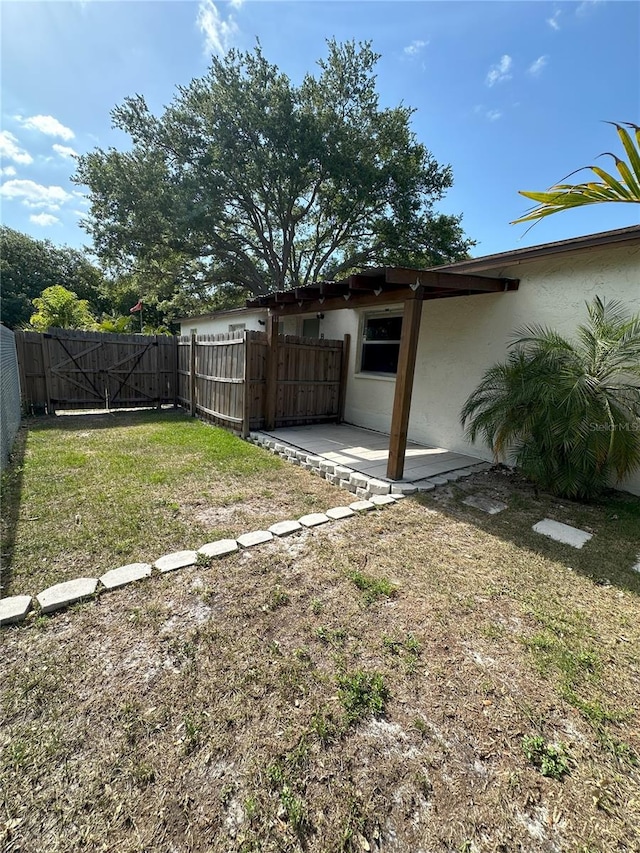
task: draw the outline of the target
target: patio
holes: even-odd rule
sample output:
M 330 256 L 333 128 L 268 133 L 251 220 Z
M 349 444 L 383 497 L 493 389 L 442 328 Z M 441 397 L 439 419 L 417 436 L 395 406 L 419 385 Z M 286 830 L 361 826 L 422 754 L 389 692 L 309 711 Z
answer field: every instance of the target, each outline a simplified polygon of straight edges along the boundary
M 389 436 L 375 431 L 345 424 L 327 424 L 292 427 L 260 431 L 265 435 L 296 448 L 324 458 L 336 464 L 343 465 L 368 476 L 385 481 L 390 481 L 386 474 L 389 455 Z M 480 458 L 454 453 L 440 447 L 431 447 L 408 441 L 406 452 L 403 481 L 417 483 L 423 480 L 466 469 L 484 463 Z

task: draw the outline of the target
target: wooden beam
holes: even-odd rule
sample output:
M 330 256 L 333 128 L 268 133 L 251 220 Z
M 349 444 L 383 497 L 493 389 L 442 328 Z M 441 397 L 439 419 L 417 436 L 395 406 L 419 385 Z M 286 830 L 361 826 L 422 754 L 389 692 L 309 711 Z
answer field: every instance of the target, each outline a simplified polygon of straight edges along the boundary
M 401 268 L 388 268 L 386 272 L 386 281 L 390 284 L 401 284 L 414 287 L 418 284 L 428 288 L 447 290 L 463 290 L 479 292 L 502 292 L 508 289 L 510 284 L 517 286 L 518 280 L 448 272 L 442 272 Z
M 423 300 L 423 287 L 418 287 L 411 297 L 405 301 L 404 307 L 392 418 L 387 471 L 387 478 L 398 481 L 403 476 L 410 410 Z
M 267 355 L 265 401 L 265 430 L 273 429 L 275 426 L 277 394 L 278 360 L 278 329 L 279 315 L 270 311 L 267 320 Z

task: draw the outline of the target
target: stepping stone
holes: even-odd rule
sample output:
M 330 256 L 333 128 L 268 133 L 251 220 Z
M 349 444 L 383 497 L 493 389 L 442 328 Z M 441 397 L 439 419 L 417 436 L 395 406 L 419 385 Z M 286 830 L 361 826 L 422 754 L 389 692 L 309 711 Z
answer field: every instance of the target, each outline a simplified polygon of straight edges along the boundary
M 206 557 L 221 557 L 238 550 L 238 545 L 236 539 L 221 539 L 204 545 L 198 549 L 198 553 Z
M 440 486 L 445 485 L 449 482 L 443 477 L 439 477 L 435 477 L 431 477 L 426 480 L 427 485 L 429 483 L 435 486 Z M 419 490 L 423 490 L 421 486 Z
M 430 481 L 425 481 L 417 484 L 417 488 L 418 492 L 427 492 L 435 490 L 436 484 Z
M 308 528 L 317 526 L 325 523 L 330 520 L 329 516 L 323 513 L 312 513 L 302 516 L 299 520 L 300 524 Z
M 389 494 L 391 486 L 390 482 L 386 482 L 376 479 L 370 479 L 367 487 L 371 495 L 385 495 Z
M 52 586 L 37 595 L 37 600 L 43 613 L 47 613 L 67 606 L 77 602 L 94 594 L 98 583 L 98 579 L 92 578 L 79 578 Z
M 472 495 L 463 500 L 463 504 L 473 507 L 486 513 L 493 515 L 498 513 L 507 509 L 507 505 L 500 501 L 494 500 L 485 495 L 477 494 L 479 495 Z
M 31 608 L 32 604 L 31 596 L 25 595 L 19 595 L 0 599 L 0 625 L 6 625 L 20 622 L 24 619 Z
M 355 512 L 364 512 L 372 510 L 376 507 L 371 501 L 367 500 L 360 500 L 352 503 L 348 506 Z
M 164 556 L 155 561 L 154 566 L 161 572 L 166 572 L 194 565 L 197 563 L 197 555 L 196 551 L 190 550 L 175 552 Z
M 549 519 L 545 519 L 535 524 L 532 529 L 536 532 L 544 535 L 558 542 L 569 545 L 575 548 L 580 549 L 592 538 L 592 534 L 565 524 Z
M 403 495 L 414 494 L 418 490 L 416 485 L 412 483 L 393 483 L 390 490 L 392 495 Z
M 383 495 L 375 494 L 370 498 L 371 503 L 372 503 L 376 506 L 384 506 L 396 503 L 395 498 L 390 495 L 386 494 Z
M 286 536 L 302 529 L 301 525 L 298 521 L 292 520 L 287 520 L 275 524 L 267 529 L 274 535 L 280 537 Z
M 152 565 L 145 563 L 132 563 L 109 571 L 100 577 L 101 584 L 107 589 L 113 589 L 150 576 L 152 572 Z
M 237 537 L 237 541 L 240 546 L 244 548 L 248 548 L 253 547 L 271 540 L 273 539 L 273 534 L 269 531 L 259 530 L 247 533 Z
M 355 515 L 354 511 L 350 507 L 346 506 L 341 506 L 326 510 L 326 515 L 331 519 L 336 520 L 346 518 Z

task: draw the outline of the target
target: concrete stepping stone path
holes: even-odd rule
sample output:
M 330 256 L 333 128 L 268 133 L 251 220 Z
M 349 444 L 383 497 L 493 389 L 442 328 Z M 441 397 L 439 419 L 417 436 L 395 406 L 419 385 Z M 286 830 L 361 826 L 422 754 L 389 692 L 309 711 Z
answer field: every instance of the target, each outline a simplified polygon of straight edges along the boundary
M 19 622 L 24 619 L 31 608 L 32 604 L 31 596 L 25 595 L 18 595 L 0 599 L 0 625 L 6 625 Z
M 354 516 L 355 512 L 351 508 L 347 506 L 341 506 L 333 508 L 327 510 L 326 514 L 329 518 L 333 520 L 337 520 Z
M 579 550 L 592 538 L 592 534 L 569 525 L 546 518 L 535 524 L 532 529 L 536 532 L 546 536 L 558 542 L 569 545 Z
M 330 521 L 330 517 L 324 513 L 310 513 L 299 518 L 300 524 L 308 528 L 321 525 Z
M 164 556 L 155 561 L 154 566 L 161 572 L 167 572 L 194 565 L 197 563 L 197 555 L 196 551 L 190 550 L 185 550 L 172 553 Z
M 273 539 L 273 533 L 269 531 L 260 530 L 254 531 L 242 535 L 237 538 L 237 541 L 240 546 L 244 548 L 248 548 L 253 547 Z
M 507 505 L 501 501 L 495 500 L 485 495 L 480 494 L 476 495 L 471 495 L 463 500 L 463 504 L 470 506 L 491 515 L 497 514 L 507 509 Z
M 211 558 L 216 557 L 220 557 L 234 552 L 238 550 L 238 542 L 234 539 L 221 539 L 204 545 L 198 549 L 198 554 Z
M 107 572 L 99 578 L 100 582 L 106 589 L 113 589 L 118 588 L 127 584 L 150 576 L 152 572 L 152 566 L 147 563 L 133 563 L 116 568 Z
M 98 578 L 78 578 L 49 587 L 37 595 L 37 600 L 43 613 L 48 613 L 75 603 L 91 596 L 97 591 Z
M 289 535 L 302 529 L 300 521 L 290 520 L 285 521 L 279 522 L 271 526 L 268 530 L 275 536 L 281 537 Z

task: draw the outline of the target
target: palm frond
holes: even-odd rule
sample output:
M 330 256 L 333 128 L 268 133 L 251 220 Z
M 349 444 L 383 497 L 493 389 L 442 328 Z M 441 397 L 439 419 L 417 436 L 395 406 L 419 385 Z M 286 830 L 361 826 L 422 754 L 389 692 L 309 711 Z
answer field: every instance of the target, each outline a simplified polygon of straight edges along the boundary
M 636 130 L 634 139 L 621 123 L 608 122 L 615 127 L 629 162 L 627 162 L 609 151 L 599 156 L 612 156 L 620 178 L 596 165 L 585 166 L 576 171 L 591 170 L 600 180 L 571 184 L 562 182 L 551 187 L 546 191 L 519 191 L 521 195 L 537 203 L 530 211 L 510 224 L 515 224 L 537 220 L 566 209 L 605 202 L 640 203 L 640 127 L 632 123 L 625 123 L 627 127 Z

